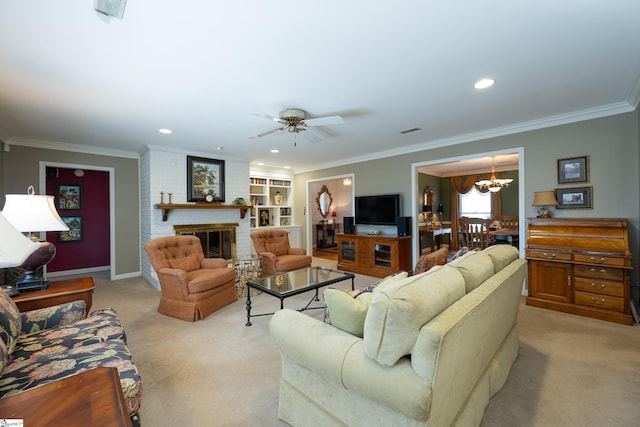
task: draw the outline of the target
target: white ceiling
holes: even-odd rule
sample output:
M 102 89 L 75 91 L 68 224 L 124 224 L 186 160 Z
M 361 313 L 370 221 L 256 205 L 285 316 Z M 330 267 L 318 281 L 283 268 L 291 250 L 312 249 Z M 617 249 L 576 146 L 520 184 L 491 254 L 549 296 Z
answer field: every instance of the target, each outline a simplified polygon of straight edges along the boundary
M 104 19 L 93 10 L 91 0 L 23 1 L 3 1 L 0 6 L 0 139 L 16 144 L 52 144 L 62 147 L 87 146 L 102 150 L 139 152 L 146 146 L 169 147 L 276 167 L 291 166 L 295 172 L 531 129 L 634 110 L 640 94 L 640 2 L 636 0 L 579 0 L 523 2 L 492 0 L 482 2 L 433 0 L 384 2 L 382 6 L 369 1 L 205 1 L 129 0 L 122 20 Z M 274 115 L 286 107 L 302 108 L 313 118 L 341 114 L 345 124 L 315 128 L 322 141 L 314 144 L 299 135 L 295 148 L 293 134 L 279 132 L 253 141 L 247 137 L 274 127 L 272 122 L 249 113 L 258 111 Z M 472 87 L 477 79 L 489 76 L 497 80 L 495 86 L 481 92 Z M 158 128 L 172 128 L 173 135 L 160 135 Z M 403 135 L 401 131 L 417 127 L 421 130 Z M 268 153 L 278 147 L 280 154 Z

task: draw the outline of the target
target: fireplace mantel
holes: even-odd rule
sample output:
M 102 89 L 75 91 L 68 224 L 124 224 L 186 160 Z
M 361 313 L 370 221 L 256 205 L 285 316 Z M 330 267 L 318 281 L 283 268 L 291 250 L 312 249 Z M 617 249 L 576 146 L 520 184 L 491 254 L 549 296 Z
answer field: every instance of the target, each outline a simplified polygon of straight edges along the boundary
M 169 204 L 163 203 L 165 204 L 156 204 L 154 208 L 162 209 L 163 213 L 162 220 L 163 222 L 167 221 L 168 217 L 170 211 L 176 209 L 240 209 L 240 217 L 241 219 L 245 218 L 245 213 L 252 207 L 249 205 L 234 205 L 218 203 L 198 203 L 176 204 L 173 203 Z

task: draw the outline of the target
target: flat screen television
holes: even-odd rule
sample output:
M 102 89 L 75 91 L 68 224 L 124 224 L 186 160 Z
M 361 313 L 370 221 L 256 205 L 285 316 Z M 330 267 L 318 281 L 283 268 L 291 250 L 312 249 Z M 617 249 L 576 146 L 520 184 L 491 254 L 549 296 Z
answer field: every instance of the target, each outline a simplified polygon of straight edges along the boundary
M 400 194 L 390 194 L 386 195 L 360 196 L 355 197 L 355 224 L 378 225 L 396 225 L 398 216 L 401 216 L 400 209 Z

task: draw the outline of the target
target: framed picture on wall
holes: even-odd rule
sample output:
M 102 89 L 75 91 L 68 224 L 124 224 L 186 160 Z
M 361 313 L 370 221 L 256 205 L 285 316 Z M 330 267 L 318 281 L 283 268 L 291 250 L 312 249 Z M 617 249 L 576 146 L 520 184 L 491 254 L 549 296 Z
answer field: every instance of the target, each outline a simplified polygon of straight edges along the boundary
M 269 226 L 270 224 L 270 214 L 269 209 L 258 209 L 259 226 Z
M 61 210 L 81 210 L 81 185 L 67 185 L 59 184 L 57 192 L 57 208 Z
M 205 201 L 205 197 L 209 195 L 210 201 L 221 202 L 225 202 L 225 179 L 224 160 L 218 160 L 191 156 L 187 156 L 187 197 L 189 202 L 200 202 Z
M 558 184 L 569 183 L 588 182 L 588 157 L 586 156 L 563 159 L 558 159 Z
M 61 218 L 65 224 L 69 227 L 69 230 L 60 232 L 58 240 L 60 242 L 73 242 L 82 241 L 83 235 L 82 231 L 83 227 L 82 216 L 61 216 Z
M 557 209 L 569 209 L 592 208 L 592 187 L 569 188 L 555 189 L 556 199 L 558 202 Z

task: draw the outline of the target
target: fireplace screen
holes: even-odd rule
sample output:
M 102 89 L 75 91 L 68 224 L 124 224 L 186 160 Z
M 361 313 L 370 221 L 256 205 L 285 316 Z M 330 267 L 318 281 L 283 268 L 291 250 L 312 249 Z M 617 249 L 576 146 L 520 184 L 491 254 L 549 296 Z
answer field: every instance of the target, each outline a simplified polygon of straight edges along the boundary
M 179 225 L 174 225 L 175 235 L 194 235 L 200 239 L 205 258 L 222 258 L 230 261 L 236 257 L 236 231 L 237 223 L 224 223 L 222 224 L 201 224 Z

